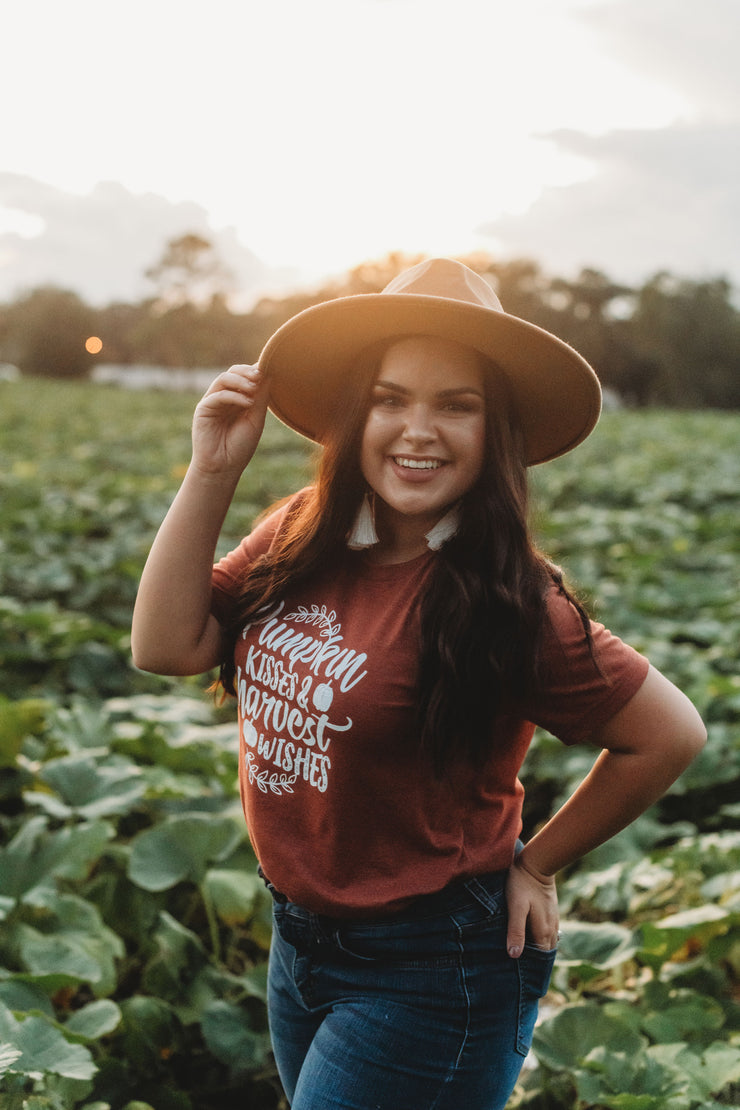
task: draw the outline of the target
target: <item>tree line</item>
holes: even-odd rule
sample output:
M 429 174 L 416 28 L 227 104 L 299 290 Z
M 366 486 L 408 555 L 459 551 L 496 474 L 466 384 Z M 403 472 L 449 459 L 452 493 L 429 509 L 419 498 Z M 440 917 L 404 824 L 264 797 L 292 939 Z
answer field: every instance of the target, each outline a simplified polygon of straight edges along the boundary
M 86 376 L 97 362 L 172 368 L 220 368 L 236 362 L 254 362 L 272 332 L 298 311 L 335 297 L 380 291 L 397 272 L 421 259 L 397 253 L 358 266 L 318 290 L 259 300 L 248 312 L 230 308 L 231 278 L 209 241 L 191 233 L 168 242 L 159 261 L 146 272 L 153 285 L 153 295 L 136 303 L 115 303 L 95 309 L 74 292 L 56 287 L 39 287 L 0 307 L 0 361 L 15 365 L 25 374 L 72 378 Z M 579 350 L 595 367 L 603 384 L 630 405 L 730 409 L 740 408 L 740 312 L 733 302 L 733 287 L 724 276 L 694 281 L 661 270 L 637 288 L 614 282 L 600 270 L 585 268 L 572 280 L 547 274 L 535 260 L 522 259 L 498 262 L 482 254 L 461 259 L 491 281 L 507 311 L 548 329 Z M 99 352 L 85 350 L 85 341 L 95 335 L 103 341 Z

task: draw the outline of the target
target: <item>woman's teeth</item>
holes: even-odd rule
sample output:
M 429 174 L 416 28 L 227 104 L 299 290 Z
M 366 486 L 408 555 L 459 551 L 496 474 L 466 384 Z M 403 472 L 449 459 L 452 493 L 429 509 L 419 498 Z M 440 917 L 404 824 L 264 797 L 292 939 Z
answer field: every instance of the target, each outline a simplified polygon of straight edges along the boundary
M 442 465 L 441 461 L 432 459 L 424 460 L 420 460 L 394 456 L 394 462 L 399 466 L 411 469 L 423 469 L 427 470 L 436 469 Z

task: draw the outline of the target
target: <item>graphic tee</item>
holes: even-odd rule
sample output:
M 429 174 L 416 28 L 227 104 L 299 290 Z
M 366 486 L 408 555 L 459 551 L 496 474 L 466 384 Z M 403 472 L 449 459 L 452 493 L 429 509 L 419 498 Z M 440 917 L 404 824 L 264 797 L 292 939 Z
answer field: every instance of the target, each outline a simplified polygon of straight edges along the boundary
M 250 837 L 265 874 L 286 897 L 311 911 L 337 917 L 382 915 L 403 908 L 413 897 L 441 889 L 452 879 L 510 867 L 521 824 L 523 789 L 517 777 L 537 723 L 568 744 L 585 741 L 631 699 L 646 676 L 649 662 L 599 624 L 592 624 L 593 659 L 576 609 L 554 587 L 549 595 L 544 647 L 547 679 L 536 699 L 497 719 L 488 762 L 480 771 L 461 758 L 439 779 L 419 749 L 415 717 L 420 605 L 436 556 L 430 552 L 402 565 L 376 566 L 363 553 L 348 551 L 339 564 L 296 587 L 245 627 L 235 646 L 240 791 Z M 213 612 L 223 620 L 230 606 L 242 571 L 269 547 L 289 506 L 275 512 L 213 569 Z

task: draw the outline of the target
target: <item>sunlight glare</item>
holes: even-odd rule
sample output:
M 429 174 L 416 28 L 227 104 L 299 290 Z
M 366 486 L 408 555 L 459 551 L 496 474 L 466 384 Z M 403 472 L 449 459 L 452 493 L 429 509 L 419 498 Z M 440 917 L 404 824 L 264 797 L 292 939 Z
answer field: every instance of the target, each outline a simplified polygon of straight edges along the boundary
M 45 221 L 39 216 L 30 212 L 26 212 L 16 208 L 0 206 L 0 234 L 13 234 L 25 239 L 36 238 L 42 234 L 46 226 Z

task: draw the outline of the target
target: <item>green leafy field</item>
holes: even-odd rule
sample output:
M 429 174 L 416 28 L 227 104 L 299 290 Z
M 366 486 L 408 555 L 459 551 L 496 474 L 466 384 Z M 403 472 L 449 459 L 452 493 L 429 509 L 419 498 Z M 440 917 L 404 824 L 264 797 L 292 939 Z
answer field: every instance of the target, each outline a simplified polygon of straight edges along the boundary
M 127 393 L 79 384 L 27 381 L 0 384 L 0 1099 L 3 1109 L 222 1110 L 281 1106 L 266 1030 L 264 991 L 270 909 L 243 826 L 236 790 L 236 735 L 231 708 L 217 709 L 204 691 L 205 680 L 173 681 L 136 673 L 129 660 L 129 616 L 146 550 L 187 465 L 193 396 Z M 615 841 L 593 853 L 560 883 L 565 935 L 550 997 L 512 1107 L 535 1110 L 701 1110 L 740 1103 L 740 696 L 737 520 L 740 479 L 737 414 L 638 412 L 607 413 L 596 434 L 572 455 L 534 471 L 537 531 L 547 552 L 564 566 L 599 618 L 645 653 L 693 698 L 710 726 L 709 746 L 666 799 Z M 237 542 L 258 510 L 307 481 L 311 448 L 273 421 L 228 518 L 221 550 Z M 592 757 L 539 733 L 525 766 L 528 829 L 547 817 L 585 771 Z

